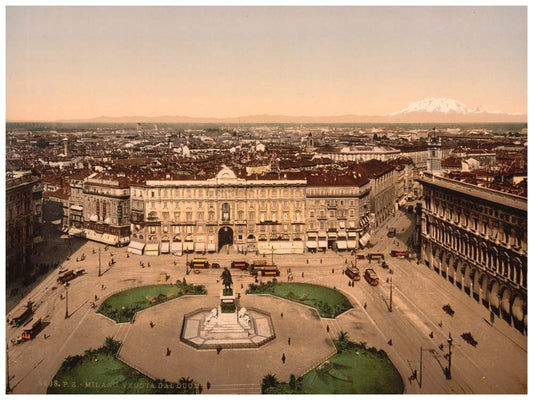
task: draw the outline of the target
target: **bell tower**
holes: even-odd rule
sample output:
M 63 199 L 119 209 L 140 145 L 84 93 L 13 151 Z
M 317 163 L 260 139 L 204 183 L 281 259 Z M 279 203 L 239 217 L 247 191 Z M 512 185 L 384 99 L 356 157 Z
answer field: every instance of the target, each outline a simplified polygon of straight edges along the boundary
M 441 175 L 442 171 L 441 169 L 442 153 L 442 145 L 441 138 L 436 136 L 436 131 L 433 127 L 433 133 L 428 133 L 427 150 L 428 150 L 427 161 L 427 172 L 437 175 Z

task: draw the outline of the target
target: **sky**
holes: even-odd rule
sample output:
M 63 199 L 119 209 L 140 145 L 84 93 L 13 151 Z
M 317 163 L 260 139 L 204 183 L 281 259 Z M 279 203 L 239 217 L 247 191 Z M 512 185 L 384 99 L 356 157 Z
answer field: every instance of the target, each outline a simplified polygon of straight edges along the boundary
M 405 108 L 412 102 L 429 97 L 449 97 L 463 102 L 469 109 L 527 114 L 527 8 L 522 6 L 506 7 L 365 7 L 359 6 L 335 7 L 63 7 L 7 6 L 6 11 L 6 121 L 47 121 L 105 116 L 181 116 L 222 118 L 262 114 L 321 116 L 347 115 L 383 115 Z

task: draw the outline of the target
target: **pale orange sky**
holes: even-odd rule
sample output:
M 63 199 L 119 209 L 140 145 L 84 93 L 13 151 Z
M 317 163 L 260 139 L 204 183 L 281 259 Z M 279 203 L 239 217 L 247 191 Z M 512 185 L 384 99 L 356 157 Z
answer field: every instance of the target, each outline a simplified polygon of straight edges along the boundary
M 350 114 L 381 115 L 405 108 L 408 104 L 426 97 L 451 97 L 474 109 L 527 114 L 527 7 L 354 7 L 6 7 L 6 120 L 51 120 L 108 116 L 148 116 L 181 115 L 197 117 L 232 117 L 256 114 L 273 114 L 319 116 Z

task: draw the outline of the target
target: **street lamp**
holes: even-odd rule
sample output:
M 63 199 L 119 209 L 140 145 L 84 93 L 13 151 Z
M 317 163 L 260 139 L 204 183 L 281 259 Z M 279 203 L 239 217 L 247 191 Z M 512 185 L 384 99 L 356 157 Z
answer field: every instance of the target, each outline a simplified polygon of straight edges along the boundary
M 390 297 L 389 312 L 392 312 L 393 308 L 392 310 L 392 286 L 393 288 L 392 283 L 392 276 L 390 279 Z
M 69 318 L 68 305 L 68 289 L 69 285 L 68 282 L 64 284 L 64 286 L 66 290 L 66 306 L 65 315 L 65 319 L 67 319 Z
M 102 276 L 101 275 L 101 250 L 99 247 L 98 252 L 98 258 L 99 266 L 98 277 Z
M 189 272 L 189 267 L 188 256 L 188 252 L 189 251 L 185 250 L 186 256 L 186 273 L 188 276 Z
M 271 258 L 272 256 L 271 261 L 271 265 L 274 265 L 273 258 L 274 251 L 274 247 L 272 245 L 271 250 Z
M 449 332 L 449 336 L 447 340 L 448 342 L 449 347 L 449 351 L 447 356 L 448 360 L 448 367 L 446 371 L 446 379 L 449 380 L 451 379 L 451 359 L 452 353 L 451 348 L 453 341 L 452 337 L 451 336 L 451 332 Z

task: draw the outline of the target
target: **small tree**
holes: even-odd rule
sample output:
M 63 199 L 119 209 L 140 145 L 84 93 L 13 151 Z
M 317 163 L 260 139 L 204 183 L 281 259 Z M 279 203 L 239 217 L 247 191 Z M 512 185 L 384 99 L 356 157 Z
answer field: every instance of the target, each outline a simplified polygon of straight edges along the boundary
M 291 374 L 290 376 L 289 385 L 290 389 L 295 390 L 296 388 L 296 378 L 294 374 Z
M 261 386 L 262 393 L 264 394 L 265 392 L 268 388 L 276 386 L 279 382 L 276 377 L 275 374 L 270 373 L 266 375 L 263 378 Z

